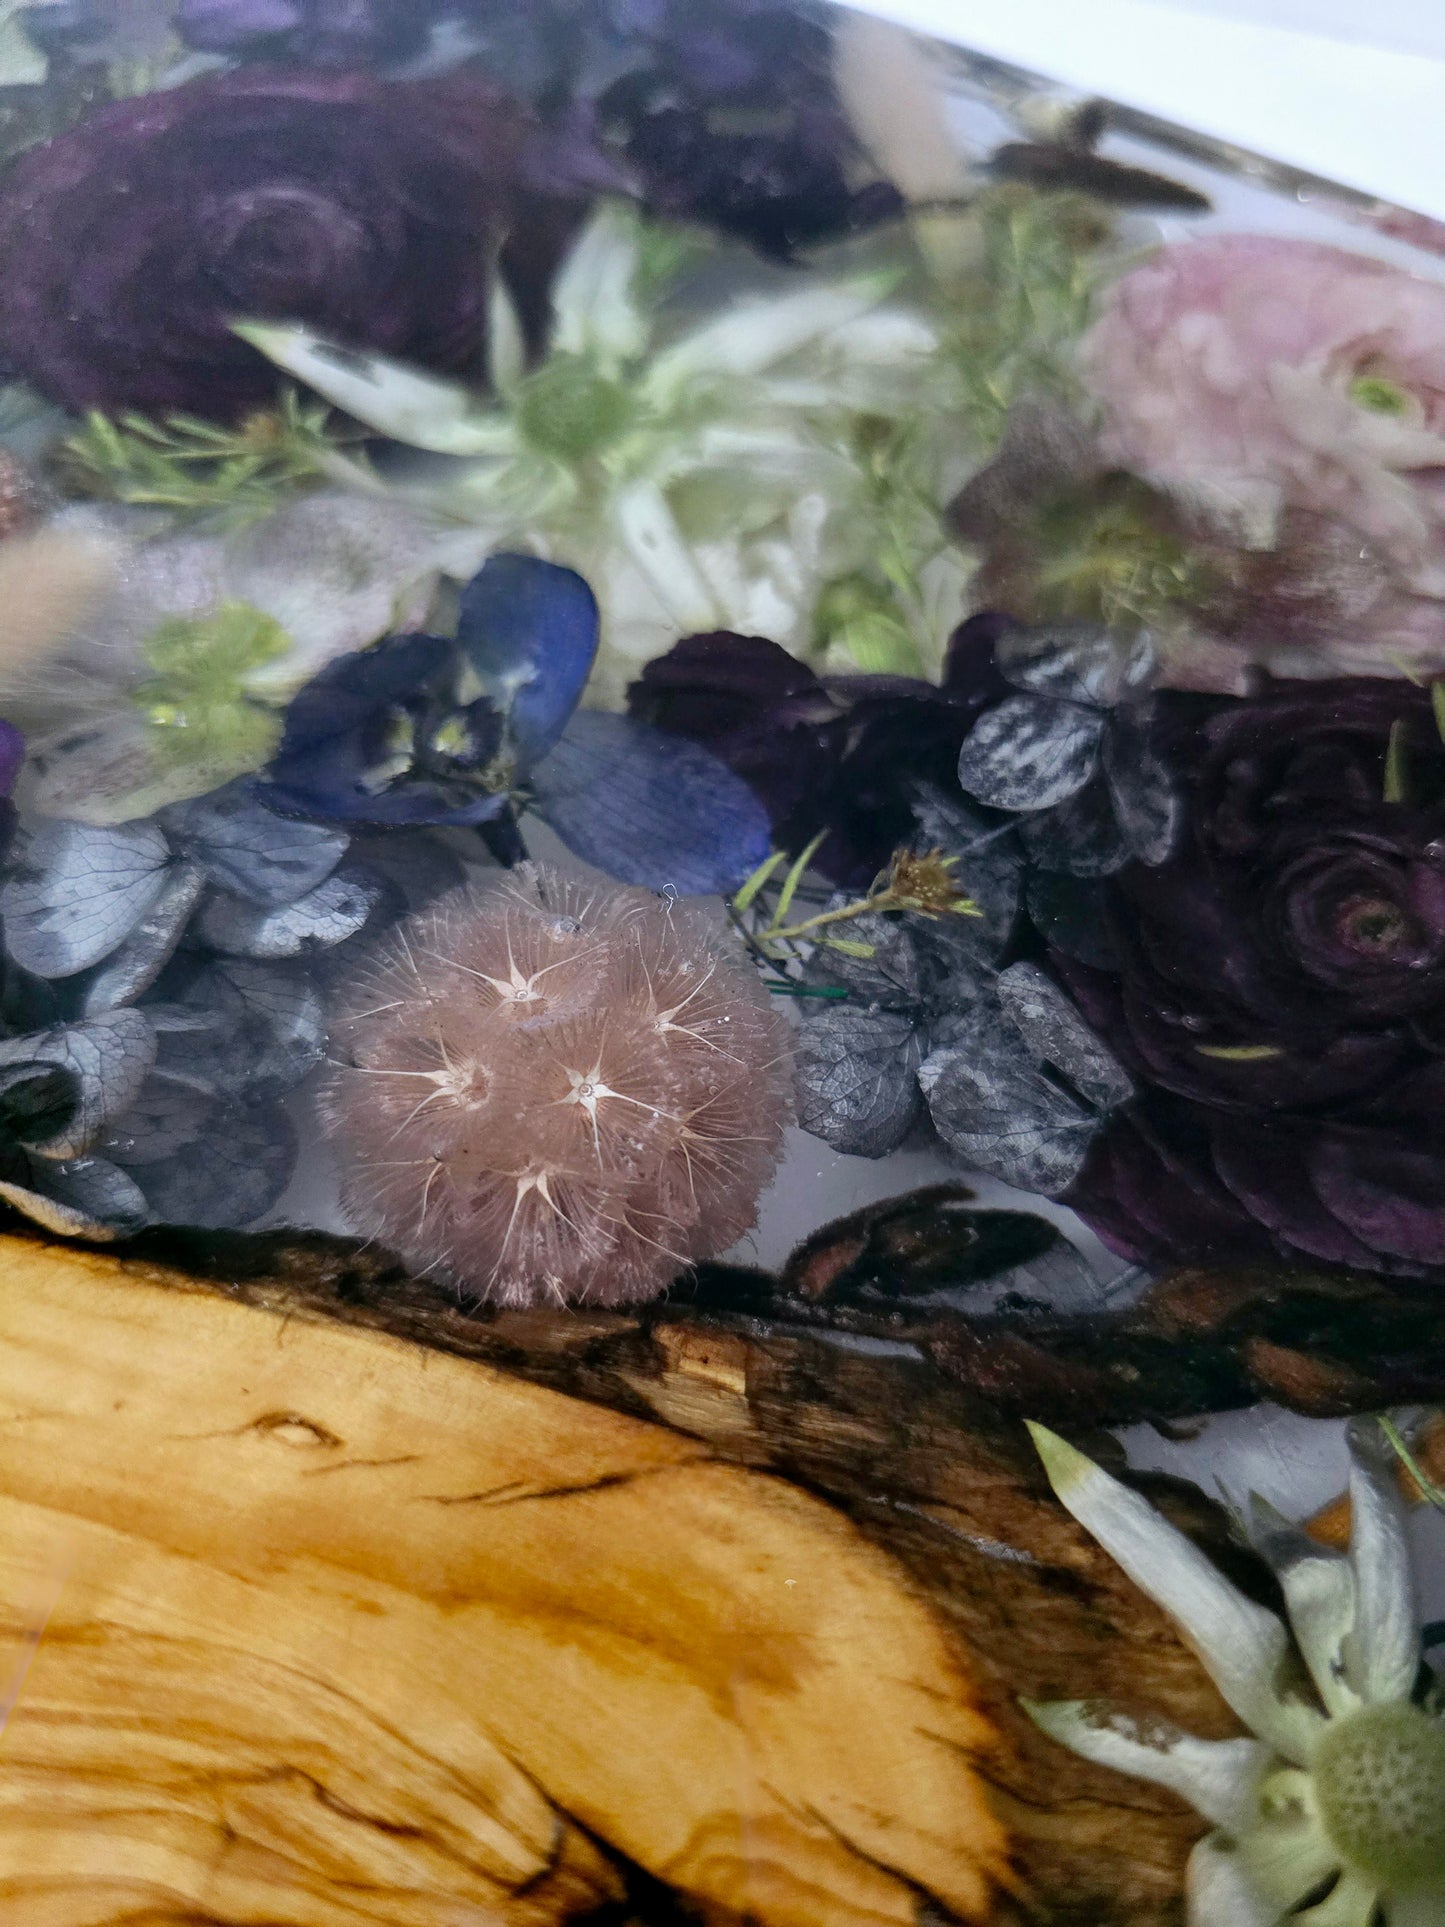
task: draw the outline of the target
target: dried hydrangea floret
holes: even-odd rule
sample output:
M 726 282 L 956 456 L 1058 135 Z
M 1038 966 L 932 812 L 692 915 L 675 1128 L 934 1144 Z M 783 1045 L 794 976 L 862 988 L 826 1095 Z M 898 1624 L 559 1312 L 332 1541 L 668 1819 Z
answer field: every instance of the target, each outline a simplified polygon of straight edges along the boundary
M 1189 1927 L 1274 1927 L 1287 1919 L 1324 1927 L 1436 1927 L 1445 1919 L 1445 1709 L 1439 1689 L 1421 1691 L 1421 1652 L 1396 1464 L 1379 1423 L 1362 1419 L 1349 1428 L 1353 1533 L 1349 1556 L 1328 1550 L 1256 1499 L 1252 1538 L 1279 1578 L 1291 1625 L 1238 1592 L 1197 1547 L 1142 1499 L 1043 1426 L 1030 1427 L 1054 1490 L 1066 1507 L 1177 1625 L 1253 1738 L 1203 1742 L 1160 1720 L 1143 1721 L 1086 1701 L 1026 1705 L 1039 1727 L 1086 1758 L 1173 1789 L 1215 1826 L 1191 1853 L 1186 1884 Z

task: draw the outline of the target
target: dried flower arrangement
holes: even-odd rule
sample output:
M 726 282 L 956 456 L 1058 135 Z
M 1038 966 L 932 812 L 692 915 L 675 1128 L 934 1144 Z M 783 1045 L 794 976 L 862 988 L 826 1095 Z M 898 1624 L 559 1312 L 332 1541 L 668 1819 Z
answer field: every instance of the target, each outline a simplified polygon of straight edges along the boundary
M 1288 1265 L 1351 1283 L 1385 1323 L 1445 1279 L 1445 292 L 1437 274 L 1311 238 L 1228 230 L 1198 188 L 1109 148 L 1105 112 L 993 90 L 987 137 L 947 98 L 945 63 L 893 27 L 789 0 L 393 0 L 69 0 L 0 12 L 0 1198 L 57 1234 L 103 1240 L 175 1223 L 221 1232 L 276 1218 L 318 1135 L 340 1166 L 343 1216 L 467 1307 L 619 1306 L 724 1285 L 741 1317 L 750 1287 L 705 1268 L 750 1232 L 792 1126 L 846 1159 L 919 1149 L 1032 1196 L 1134 1268 Z M 1236 1694 L 1261 1736 L 1220 1755 L 1042 1707 L 1048 1730 L 1190 1793 L 1221 1832 L 1196 1853 L 1190 1918 L 1435 1927 L 1440 1777 L 1435 1711 L 1411 1705 L 1399 1564 L 1373 1433 L 1361 1432 L 1352 1566 L 1265 1529 L 1323 1711 Z M 872 1221 L 785 1280 L 790 1321 L 921 1348 L 972 1396 L 1025 1354 L 1069 1399 L 1121 1419 L 1136 1358 L 1169 1342 L 1167 1309 L 1088 1333 L 1118 1369 L 1081 1365 L 1064 1311 L 1083 1273 L 1038 1214 L 1008 1209 L 961 1237 L 942 1206 L 897 1207 L 886 1287 L 871 1272 Z M 1042 1442 L 1061 1500 L 1190 1628 L 1153 1516 L 1067 1447 Z M 1003 1252 L 1044 1267 L 999 1289 L 1002 1323 L 951 1356 L 926 1307 Z M 1190 1566 L 1215 1608 L 1273 1665 L 1286 1635 Z M 1273 1366 L 1198 1342 L 1198 1369 L 1260 1392 L 1289 1376 Z M 1371 1345 L 1379 1404 L 1415 1385 Z

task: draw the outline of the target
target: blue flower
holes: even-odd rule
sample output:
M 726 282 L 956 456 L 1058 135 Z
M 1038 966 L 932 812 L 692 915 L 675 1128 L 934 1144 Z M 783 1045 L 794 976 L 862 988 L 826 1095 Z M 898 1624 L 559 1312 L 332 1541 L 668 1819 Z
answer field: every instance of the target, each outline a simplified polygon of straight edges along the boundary
M 627 882 L 689 894 L 727 893 L 739 886 L 769 852 L 768 817 L 747 787 L 707 750 L 627 718 L 577 710 L 596 655 L 599 633 L 597 604 L 583 578 L 560 566 L 519 554 L 492 557 L 462 593 L 456 636 L 402 634 L 333 662 L 291 702 L 279 751 L 256 793 L 276 812 L 313 821 L 388 829 L 426 825 L 474 826 L 507 861 L 521 853 L 515 818 L 531 808 L 584 860 Z

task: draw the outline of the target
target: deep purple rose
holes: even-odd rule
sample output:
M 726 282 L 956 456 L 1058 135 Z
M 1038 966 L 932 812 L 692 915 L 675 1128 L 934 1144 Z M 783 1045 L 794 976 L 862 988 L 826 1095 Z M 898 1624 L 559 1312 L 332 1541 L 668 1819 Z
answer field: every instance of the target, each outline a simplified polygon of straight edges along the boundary
M 1256 701 L 1203 705 L 1176 698 L 1174 759 L 1186 778 L 1187 827 L 1176 856 L 1155 869 L 1135 864 L 1113 882 L 1105 918 L 1114 960 L 1106 967 L 1055 952 L 1053 963 L 1086 1018 L 1153 1095 L 1104 1137 L 1071 1200 L 1122 1250 L 1147 1259 L 1243 1248 L 1265 1235 L 1288 1250 L 1339 1263 L 1416 1271 L 1445 1264 L 1445 754 L 1428 696 L 1407 684 L 1361 680 L 1275 685 Z
M 754 789 L 769 812 L 777 845 L 796 853 L 824 832 L 815 867 L 845 888 L 865 889 L 897 849 L 915 834 L 913 791 L 920 781 L 954 793 L 960 745 L 982 709 L 1008 691 L 992 662 L 992 644 L 1002 624 L 985 615 L 962 625 L 951 642 L 942 685 L 900 676 L 859 675 L 822 678 L 770 640 L 722 632 L 687 638 L 647 666 L 627 696 L 632 715 L 706 746 Z
M 521 214 L 533 127 L 521 109 L 475 76 L 392 83 L 368 75 L 248 68 L 111 105 L 21 159 L 0 193 L 0 361 L 70 408 L 187 410 L 227 419 L 274 396 L 275 370 L 228 330 L 236 317 L 300 320 L 333 337 L 447 372 L 476 377 L 484 364 L 490 266 L 499 241 Z M 528 259 L 504 258 L 535 294 L 556 224 L 556 207 L 523 220 Z

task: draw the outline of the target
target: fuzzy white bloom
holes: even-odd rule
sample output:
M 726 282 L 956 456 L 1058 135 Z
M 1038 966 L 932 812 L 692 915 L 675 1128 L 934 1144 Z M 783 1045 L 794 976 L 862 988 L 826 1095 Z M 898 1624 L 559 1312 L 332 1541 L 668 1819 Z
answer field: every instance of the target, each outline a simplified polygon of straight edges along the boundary
M 591 581 L 603 611 L 603 639 L 590 699 L 615 704 L 638 668 L 685 633 L 721 629 L 765 634 L 798 653 L 816 646 L 818 601 L 829 583 L 875 568 L 883 554 L 897 598 L 897 661 L 856 663 L 855 667 L 935 668 L 962 604 L 961 592 L 945 606 L 921 587 L 926 567 L 949 547 L 939 515 L 946 491 L 934 455 L 948 440 L 927 399 L 939 339 L 927 319 L 889 300 L 896 277 L 878 271 L 739 300 L 664 340 L 661 309 L 647 292 L 658 278 L 657 252 L 674 244 L 625 206 L 604 206 L 579 236 L 554 285 L 552 334 L 540 365 L 526 371 L 517 319 L 500 287 L 492 300 L 490 396 L 324 341 L 300 326 L 242 323 L 237 330 L 281 368 L 379 433 L 437 459 L 397 487 L 401 494 L 483 530 L 494 545 L 526 548 L 577 569 Z M 905 510 L 882 498 L 874 450 L 863 448 L 864 423 L 893 422 L 921 445 L 909 471 Z M 376 476 L 355 468 L 356 485 L 376 487 Z
M 1321 1546 L 1256 1498 L 1250 1536 L 1279 1579 L 1291 1624 L 1239 1593 L 1202 1552 L 1139 1496 L 1041 1425 L 1029 1427 L 1060 1501 L 1176 1625 L 1253 1738 L 1203 1742 L 1160 1719 L 1141 1720 L 1090 1702 L 1025 1703 L 1039 1727 L 1083 1757 L 1174 1790 L 1215 1825 L 1190 1856 L 1186 1885 L 1189 1927 L 1379 1927 L 1445 1927 L 1445 1711 L 1438 1694 L 1417 1694 L 1421 1657 L 1403 1509 L 1393 1456 L 1378 1422 L 1358 1421 L 1349 1428 L 1353 1538 L 1348 1556 Z

